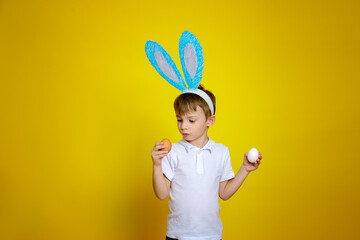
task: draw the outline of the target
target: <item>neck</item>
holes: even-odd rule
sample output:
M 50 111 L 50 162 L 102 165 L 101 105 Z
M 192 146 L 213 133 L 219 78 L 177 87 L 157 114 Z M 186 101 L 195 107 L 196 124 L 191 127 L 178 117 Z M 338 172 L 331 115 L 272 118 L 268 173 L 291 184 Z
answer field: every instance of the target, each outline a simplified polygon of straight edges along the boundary
M 202 137 L 197 139 L 190 142 L 188 142 L 195 146 L 199 148 L 203 148 L 207 143 L 209 141 L 209 137 L 206 135 L 202 136 Z

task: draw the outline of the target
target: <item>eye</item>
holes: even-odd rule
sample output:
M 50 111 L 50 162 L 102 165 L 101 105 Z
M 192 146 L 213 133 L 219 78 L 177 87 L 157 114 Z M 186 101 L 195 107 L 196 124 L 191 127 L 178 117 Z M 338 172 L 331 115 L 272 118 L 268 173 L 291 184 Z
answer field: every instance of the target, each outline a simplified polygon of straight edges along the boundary
M 182 122 L 182 119 L 177 119 L 177 122 Z
M 188 120 L 192 123 L 194 123 L 196 121 L 194 120 Z

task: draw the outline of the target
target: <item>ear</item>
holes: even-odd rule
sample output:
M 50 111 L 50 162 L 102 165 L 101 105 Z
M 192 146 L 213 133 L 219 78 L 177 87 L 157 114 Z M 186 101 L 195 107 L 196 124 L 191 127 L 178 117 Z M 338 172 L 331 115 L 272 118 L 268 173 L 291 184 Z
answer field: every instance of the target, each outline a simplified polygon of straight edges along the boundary
M 171 57 L 161 45 L 154 41 L 148 40 L 145 45 L 145 51 L 148 58 L 150 62 L 159 74 L 167 81 L 172 85 L 181 91 L 187 89 L 186 85 L 175 63 Z
M 184 31 L 180 37 L 179 46 L 179 51 L 180 59 L 185 79 L 190 90 L 191 89 L 197 89 L 201 81 L 203 73 L 204 65 L 204 61 L 202 48 L 197 38 L 192 33 L 188 31 Z
M 207 120 L 207 126 L 210 127 L 215 123 L 215 115 L 210 116 Z

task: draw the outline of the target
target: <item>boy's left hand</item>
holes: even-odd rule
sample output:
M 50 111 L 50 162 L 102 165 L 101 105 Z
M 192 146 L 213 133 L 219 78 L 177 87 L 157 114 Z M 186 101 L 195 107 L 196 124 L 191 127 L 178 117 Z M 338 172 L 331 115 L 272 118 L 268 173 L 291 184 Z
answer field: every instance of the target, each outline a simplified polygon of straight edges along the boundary
M 257 169 L 260 163 L 260 161 L 262 158 L 262 156 L 260 152 L 259 151 L 259 156 L 257 160 L 253 163 L 249 162 L 247 158 L 248 153 L 247 151 L 244 155 L 244 160 L 243 165 L 246 171 L 251 172 L 249 171 L 253 171 Z

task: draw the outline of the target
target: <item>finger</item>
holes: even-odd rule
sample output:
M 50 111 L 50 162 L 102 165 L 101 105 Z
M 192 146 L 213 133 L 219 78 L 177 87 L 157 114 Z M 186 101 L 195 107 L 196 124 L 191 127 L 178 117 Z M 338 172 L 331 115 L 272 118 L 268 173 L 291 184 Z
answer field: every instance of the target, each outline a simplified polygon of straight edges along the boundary
M 163 142 L 159 142 L 155 144 L 155 147 L 162 146 L 165 144 Z
M 161 159 L 162 159 L 168 154 L 166 153 L 165 154 L 161 154 L 157 157 Z
M 165 147 L 165 145 L 161 142 L 162 143 L 157 143 L 154 148 L 154 149 L 159 150 Z
M 157 154 L 159 152 L 161 152 L 161 147 L 160 149 L 156 148 L 155 147 L 152 151 L 152 155 Z
M 167 154 L 164 154 L 154 157 L 155 160 L 158 161 L 162 160 L 166 155 Z
M 155 153 L 155 157 L 156 156 L 164 155 L 165 153 L 165 155 L 169 152 L 167 151 L 158 151 Z
M 245 159 L 248 163 L 249 161 L 247 157 L 247 153 L 245 153 L 244 156 L 244 161 Z

